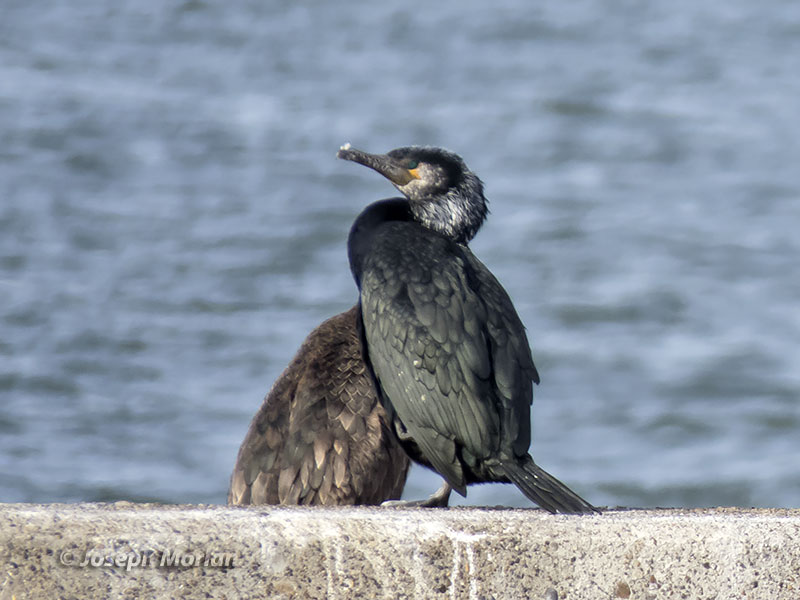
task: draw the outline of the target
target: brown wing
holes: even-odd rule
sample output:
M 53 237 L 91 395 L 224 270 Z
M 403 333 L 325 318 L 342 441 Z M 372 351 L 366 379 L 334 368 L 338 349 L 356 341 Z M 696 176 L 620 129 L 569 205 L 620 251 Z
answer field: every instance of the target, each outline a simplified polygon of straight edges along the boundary
M 400 497 L 405 483 L 409 461 L 390 429 L 362 355 L 362 347 L 356 326 L 357 306 L 326 321 L 307 337 L 290 364 L 276 381 L 253 420 L 241 446 L 233 472 L 228 499 L 228 504 L 279 504 L 330 505 L 375 504 Z

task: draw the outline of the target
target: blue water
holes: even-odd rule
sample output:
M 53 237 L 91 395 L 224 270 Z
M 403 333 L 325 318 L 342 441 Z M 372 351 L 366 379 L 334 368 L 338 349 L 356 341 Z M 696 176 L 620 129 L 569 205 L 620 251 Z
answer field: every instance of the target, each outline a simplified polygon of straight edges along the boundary
M 658 506 L 800 506 L 800 311 L 800 4 L 789 1 L 568 3 L 476 2 L 392 6 L 375 3 L 202 2 L 28 2 L 5 0 L 0 16 L 0 500 L 38 502 L 119 499 L 223 503 L 237 448 L 264 394 L 310 330 L 325 318 L 350 307 L 357 298 L 344 255 L 348 227 L 363 205 L 395 193 L 376 173 L 333 158 L 342 143 L 377 152 L 408 144 L 438 144 L 460 153 L 485 182 L 493 214 L 471 246 L 507 287 L 527 328 L 543 382 L 535 392 L 533 454 L 537 461 L 597 505 Z M 471 487 L 466 504 L 530 505 L 511 485 Z M 405 497 L 422 497 L 439 485 L 435 475 L 414 469 Z

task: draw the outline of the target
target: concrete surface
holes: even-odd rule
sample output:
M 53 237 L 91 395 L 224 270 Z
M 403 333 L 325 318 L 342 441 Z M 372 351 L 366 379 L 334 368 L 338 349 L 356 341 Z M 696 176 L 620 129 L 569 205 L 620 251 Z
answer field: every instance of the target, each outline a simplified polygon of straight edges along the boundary
M 0 600 L 76 598 L 378 598 L 560 599 L 795 599 L 800 598 L 800 510 L 610 510 L 599 516 L 553 516 L 539 510 L 477 509 L 308 508 L 140 505 L 119 503 L 62 505 L 0 504 Z

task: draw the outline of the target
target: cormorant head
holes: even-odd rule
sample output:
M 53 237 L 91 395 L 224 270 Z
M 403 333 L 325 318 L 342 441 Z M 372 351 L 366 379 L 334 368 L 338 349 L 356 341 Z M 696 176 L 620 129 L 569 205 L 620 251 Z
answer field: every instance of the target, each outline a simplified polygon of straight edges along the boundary
M 484 195 L 482 182 L 466 165 L 458 155 L 440 148 L 420 146 L 401 147 L 384 154 L 371 154 L 352 148 L 347 144 L 339 149 L 336 157 L 359 163 L 373 169 L 388 179 L 409 201 L 415 220 L 457 242 L 466 244 L 473 238 L 485 219 L 488 212 L 487 201 Z

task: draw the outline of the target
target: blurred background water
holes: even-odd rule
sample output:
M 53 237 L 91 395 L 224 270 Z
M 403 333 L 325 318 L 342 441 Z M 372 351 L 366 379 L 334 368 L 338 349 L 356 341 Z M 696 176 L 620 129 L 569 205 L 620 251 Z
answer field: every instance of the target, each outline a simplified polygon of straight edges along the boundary
M 344 141 L 375 153 L 408 144 L 435 144 L 457 151 L 485 181 L 493 214 L 471 247 L 507 287 L 527 328 L 543 382 L 535 391 L 533 454 L 538 462 L 599 506 L 800 506 L 800 352 L 800 3 L 785 1 L 567 3 L 469 2 L 395 6 L 364 2 L 133 2 L 4 0 L 0 23 L 0 500 L 38 502 L 118 499 L 223 503 L 239 443 L 263 396 L 312 327 L 356 301 L 344 250 L 349 225 L 362 207 L 395 191 L 379 175 L 333 158 Z M 466 504 L 530 505 L 511 485 L 471 487 Z M 415 468 L 405 497 L 420 498 L 439 486 L 437 476 Z

